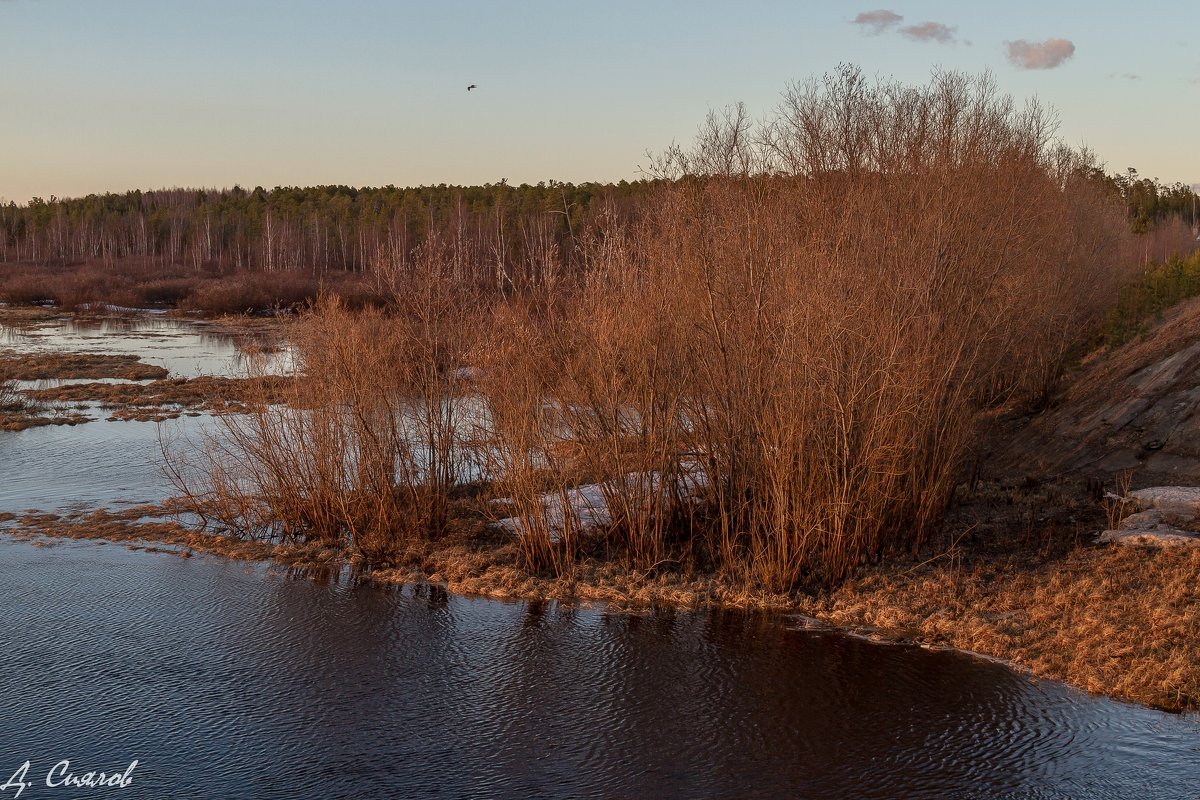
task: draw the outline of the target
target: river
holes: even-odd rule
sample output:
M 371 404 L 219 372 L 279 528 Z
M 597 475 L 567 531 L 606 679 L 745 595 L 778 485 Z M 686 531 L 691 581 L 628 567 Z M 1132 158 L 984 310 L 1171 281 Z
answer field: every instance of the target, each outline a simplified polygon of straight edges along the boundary
M 140 551 L 98 542 L 0 539 L 0 656 L 5 688 L 0 705 L 0 782 L 28 761 L 26 798 L 105 796 L 117 798 L 500 797 L 1195 798 L 1200 784 L 1200 721 L 1105 699 L 960 654 L 875 644 L 837 634 L 792 629 L 785 617 L 727 612 L 617 612 L 598 607 L 503 602 L 454 596 L 431 584 L 389 588 L 355 584 L 348 576 L 295 575 L 268 565 Z M 151 423 L 99 421 L 0 434 L 0 511 L 156 500 L 171 489 L 157 469 L 159 427 Z M 73 771 L 123 772 L 136 759 L 127 787 L 73 791 L 45 786 L 46 775 L 64 759 Z M 206 417 L 165 422 L 169 434 L 194 432 Z M 221 360 L 226 344 L 203 342 Z

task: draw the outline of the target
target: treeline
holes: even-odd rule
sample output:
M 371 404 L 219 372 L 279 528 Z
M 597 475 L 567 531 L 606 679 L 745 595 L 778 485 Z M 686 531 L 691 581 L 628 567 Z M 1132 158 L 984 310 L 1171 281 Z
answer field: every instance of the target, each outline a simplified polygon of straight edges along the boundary
M 1146 233 L 1156 225 L 1173 218 L 1181 220 L 1194 227 L 1198 221 L 1198 196 L 1189 186 L 1180 182 L 1165 185 L 1157 179 L 1140 177 L 1136 169 L 1130 166 L 1125 172 L 1106 175 L 1099 169 L 1093 170 L 1093 178 L 1125 201 L 1134 233 Z
M 568 265 L 581 240 L 628 217 L 637 200 L 655 186 L 653 181 L 575 184 L 554 182 L 514 186 L 503 183 L 466 187 L 443 185 L 419 188 L 326 186 L 212 190 L 174 189 L 94 195 L 76 199 L 32 199 L 28 204 L 0 206 L 0 261 L 32 264 L 111 263 L 129 259 L 216 273 L 243 271 L 372 272 L 378 263 L 407 263 L 434 240 L 452 251 L 460 272 L 482 271 L 502 282 L 518 280 L 517 273 L 531 265 Z
M 330 271 L 373 274 L 380 264 L 414 263 L 421 249 L 436 245 L 450 250 L 460 277 L 513 286 L 578 264 L 585 240 L 628 225 L 661 179 L 610 184 L 553 182 L 515 186 L 508 185 L 357 188 L 345 186 L 289 187 L 211 190 L 173 189 L 107 194 L 0 206 L 0 263 L 60 266 L 75 264 L 113 265 L 132 260 L 173 273 L 302 272 L 319 277 Z M 1087 178 L 1124 203 L 1135 234 L 1178 227 L 1169 249 L 1191 242 L 1184 229 L 1195 224 L 1196 194 L 1187 186 L 1138 177 L 1136 170 L 1110 175 L 1092 166 Z

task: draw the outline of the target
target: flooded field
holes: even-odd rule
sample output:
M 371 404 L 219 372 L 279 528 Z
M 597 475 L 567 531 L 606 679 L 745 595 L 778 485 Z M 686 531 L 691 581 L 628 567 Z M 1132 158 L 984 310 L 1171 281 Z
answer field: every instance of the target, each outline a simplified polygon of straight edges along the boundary
M 205 321 L 192 321 L 149 314 L 106 317 L 64 317 L 40 321 L 35 324 L 18 326 L 0 324 L 0 350 L 11 350 L 17 353 L 42 353 L 135 354 L 147 363 L 165 368 L 175 377 L 195 377 L 201 375 L 233 376 L 243 372 L 246 361 L 245 345 L 254 343 L 252 337 L 237 338 Z M 278 369 L 282 364 L 282 357 L 271 365 Z
M 960 654 L 874 644 L 837 634 L 795 630 L 780 616 L 662 611 L 634 614 L 554 604 L 509 603 L 456 597 L 428 584 L 380 589 L 343 579 L 290 575 L 272 566 L 129 550 L 111 543 L 0 540 L 0 631 L 5 691 L 0 703 L 0 770 L 6 778 L 27 759 L 41 776 L 63 758 L 79 770 L 123 770 L 135 759 L 134 782 L 113 797 L 718 797 L 904 797 L 1193 798 L 1200 779 L 1200 721 L 1095 697 Z M 213 419 L 187 416 L 161 423 L 102 421 L 0 434 L 0 512 L 155 501 L 172 491 L 160 468 L 160 439 L 196 436 Z M 152 319 L 57 325 L 35 334 L 5 333 L 0 347 L 91 348 L 100 353 L 136 353 L 179 374 L 236 374 L 238 347 L 187 321 Z

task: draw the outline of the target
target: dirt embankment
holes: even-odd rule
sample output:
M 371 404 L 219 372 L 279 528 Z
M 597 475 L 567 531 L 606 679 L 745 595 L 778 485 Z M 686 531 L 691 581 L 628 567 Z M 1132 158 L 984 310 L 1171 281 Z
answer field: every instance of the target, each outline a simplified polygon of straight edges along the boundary
M 1023 470 L 1042 477 L 1067 475 L 1111 481 L 1123 471 L 1132 471 L 1134 486 L 1200 484 L 1200 345 L 1200 297 L 1177 306 L 1154 329 L 1112 352 L 1097 352 L 1087 359 L 1060 399 L 1050 410 L 1032 419 L 1013 423 L 998 440 L 995 462 L 1011 471 Z
M 1200 546 L 1183 537 L 1144 538 L 1142 548 L 1095 544 L 1095 535 L 1141 508 L 1111 497 L 1149 486 L 1200 486 L 1200 298 L 1176 306 L 1154 328 L 1115 351 L 1094 353 L 1078 368 L 1053 406 L 1035 417 L 1013 415 L 997 423 L 985 445 L 975 479 L 959 490 L 942 546 L 931 556 L 908 563 L 893 561 L 862 574 L 833 593 L 799 603 L 807 613 L 835 624 L 894 638 L 965 649 L 1010 661 L 1038 675 L 1059 679 L 1085 689 L 1175 711 L 1200 710 Z M 1195 530 L 1195 516 L 1178 514 L 1170 522 Z

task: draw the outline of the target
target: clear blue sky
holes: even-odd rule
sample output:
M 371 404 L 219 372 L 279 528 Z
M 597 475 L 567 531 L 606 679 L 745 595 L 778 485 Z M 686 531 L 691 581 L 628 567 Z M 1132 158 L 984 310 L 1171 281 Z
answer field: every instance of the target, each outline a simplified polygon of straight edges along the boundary
M 869 2 L 860 5 L 824 2 L 571 2 L 400 2 L 276 0 L 0 0 L 0 197 L 12 200 L 170 186 L 482 183 L 635 178 L 648 150 L 689 139 L 709 108 L 744 100 L 756 114 L 772 108 L 785 84 L 849 63 L 910 82 L 923 82 L 934 65 L 970 71 L 992 70 L 1001 88 L 1021 98 L 1035 94 L 1060 112 L 1062 138 L 1091 147 L 1114 171 L 1135 165 L 1145 177 L 1200 182 L 1200 2 L 1053 3 Z M 1007 59 L 1006 41 L 1068 39 L 1075 53 L 1052 69 L 1021 69 Z M 873 35 L 855 16 L 882 8 L 902 17 Z M 902 30 L 929 20 L 952 28 L 948 43 Z

